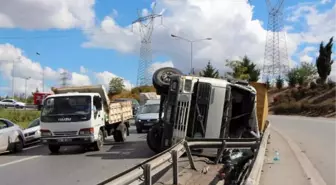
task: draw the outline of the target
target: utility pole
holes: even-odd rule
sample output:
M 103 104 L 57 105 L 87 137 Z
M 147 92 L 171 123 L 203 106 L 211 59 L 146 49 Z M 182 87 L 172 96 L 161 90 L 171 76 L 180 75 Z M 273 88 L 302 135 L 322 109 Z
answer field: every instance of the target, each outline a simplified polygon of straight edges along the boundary
M 42 92 L 44 92 L 44 69 L 41 65 L 42 71 Z M 36 52 L 36 55 L 40 56 L 40 53 L 38 52 Z
M 180 39 L 186 41 L 190 43 L 190 75 L 194 74 L 193 65 L 193 43 L 195 42 L 207 40 L 212 40 L 212 38 L 206 38 L 194 40 L 190 40 L 173 34 L 171 34 L 171 37 Z
M 26 77 L 25 80 L 25 101 L 27 104 L 27 81 L 32 77 Z

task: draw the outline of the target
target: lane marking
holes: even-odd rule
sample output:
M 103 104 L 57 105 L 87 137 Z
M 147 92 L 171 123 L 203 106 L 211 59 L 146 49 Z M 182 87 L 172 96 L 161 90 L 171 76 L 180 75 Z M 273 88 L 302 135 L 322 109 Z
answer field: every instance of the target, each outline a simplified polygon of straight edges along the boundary
M 38 156 L 33 156 L 25 158 L 22 159 L 9 162 L 8 163 L 0 164 L 0 168 L 3 167 L 14 164 L 22 162 L 33 159 L 43 156 L 41 155 L 36 155 Z
M 295 155 L 301 166 L 304 172 L 310 179 L 310 184 L 313 185 L 327 185 L 326 183 L 319 172 L 318 171 L 314 166 L 307 156 L 302 151 L 298 145 L 292 140 L 291 141 L 290 137 L 283 133 L 282 133 L 277 129 L 273 126 L 272 129 L 285 139 L 291 149 Z
M 23 151 L 27 150 L 32 149 L 43 146 L 44 145 L 34 145 L 36 146 L 31 146 L 23 149 Z

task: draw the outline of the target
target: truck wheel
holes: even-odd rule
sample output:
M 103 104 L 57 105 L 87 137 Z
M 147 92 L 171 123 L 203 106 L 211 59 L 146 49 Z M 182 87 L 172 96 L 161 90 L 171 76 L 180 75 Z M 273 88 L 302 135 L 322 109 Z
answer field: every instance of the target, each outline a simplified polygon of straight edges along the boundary
M 94 143 L 94 151 L 99 151 L 102 147 L 104 143 L 104 136 L 102 130 L 100 130 L 98 134 L 97 142 L 96 140 Z
M 161 148 L 162 131 L 161 131 L 160 127 L 152 127 L 149 131 L 147 135 L 146 141 L 147 139 L 147 144 L 151 150 L 155 152 L 156 153 L 160 153 L 162 151 Z
M 126 141 L 127 133 L 127 128 L 125 124 L 121 124 L 117 127 L 121 127 L 118 129 L 118 128 L 114 131 L 113 136 L 114 136 L 114 140 L 117 142 L 122 142 Z
M 51 153 L 58 153 L 60 149 L 60 146 L 58 145 L 48 145 L 48 147 Z
M 161 68 L 154 72 L 152 79 L 154 87 L 156 88 L 158 92 L 163 93 L 167 93 L 169 88 L 170 82 L 170 76 L 173 75 L 182 75 L 183 73 L 179 70 L 175 68 L 169 67 L 163 67 L 165 68 Z

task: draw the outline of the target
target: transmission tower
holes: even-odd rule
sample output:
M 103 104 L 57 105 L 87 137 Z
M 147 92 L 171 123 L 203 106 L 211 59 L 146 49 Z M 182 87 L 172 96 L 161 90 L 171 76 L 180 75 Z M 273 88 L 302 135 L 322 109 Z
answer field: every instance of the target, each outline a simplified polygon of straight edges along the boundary
M 61 86 L 64 87 L 68 85 L 68 81 L 69 81 L 71 77 L 70 78 L 70 73 L 68 71 L 64 71 L 60 73 Z
M 139 31 L 141 39 L 140 54 L 138 69 L 137 80 L 137 86 L 149 85 L 152 84 L 151 78 L 151 74 L 149 70 L 150 65 L 151 67 L 152 61 L 152 54 L 151 39 L 154 27 L 154 19 L 158 17 L 162 19 L 162 15 L 160 14 L 156 14 L 155 11 L 156 5 L 155 1 L 152 8 L 152 12 L 145 16 L 142 16 L 140 11 L 138 9 L 138 19 L 132 22 L 132 26 L 133 25 L 137 23 L 139 24 Z
M 266 0 L 268 11 L 268 21 L 266 41 L 264 57 L 264 61 L 262 73 L 262 77 L 264 81 L 269 80 L 273 80 L 279 76 L 283 79 L 285 74 L 287 74 L 289 67 L 289 62 L 288 58 L 286 38 L 286 34 L 284 30 L 284 18 L 283 14 L 284 0 L 278 0 L 276 4 L 273 6 L 270 0 Z

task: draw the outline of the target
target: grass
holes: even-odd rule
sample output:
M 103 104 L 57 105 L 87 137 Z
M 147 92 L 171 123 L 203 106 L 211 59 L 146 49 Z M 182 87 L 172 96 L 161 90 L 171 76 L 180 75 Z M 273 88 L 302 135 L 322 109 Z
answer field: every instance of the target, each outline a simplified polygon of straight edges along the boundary
M 24 128 L 26 128 L 30 122 L 39 117 L 40 115 L 40 111 L 32 110 L 24 110 L 6 109 L 0 109 L 0 118 L 4 118 L 14 122 Z

